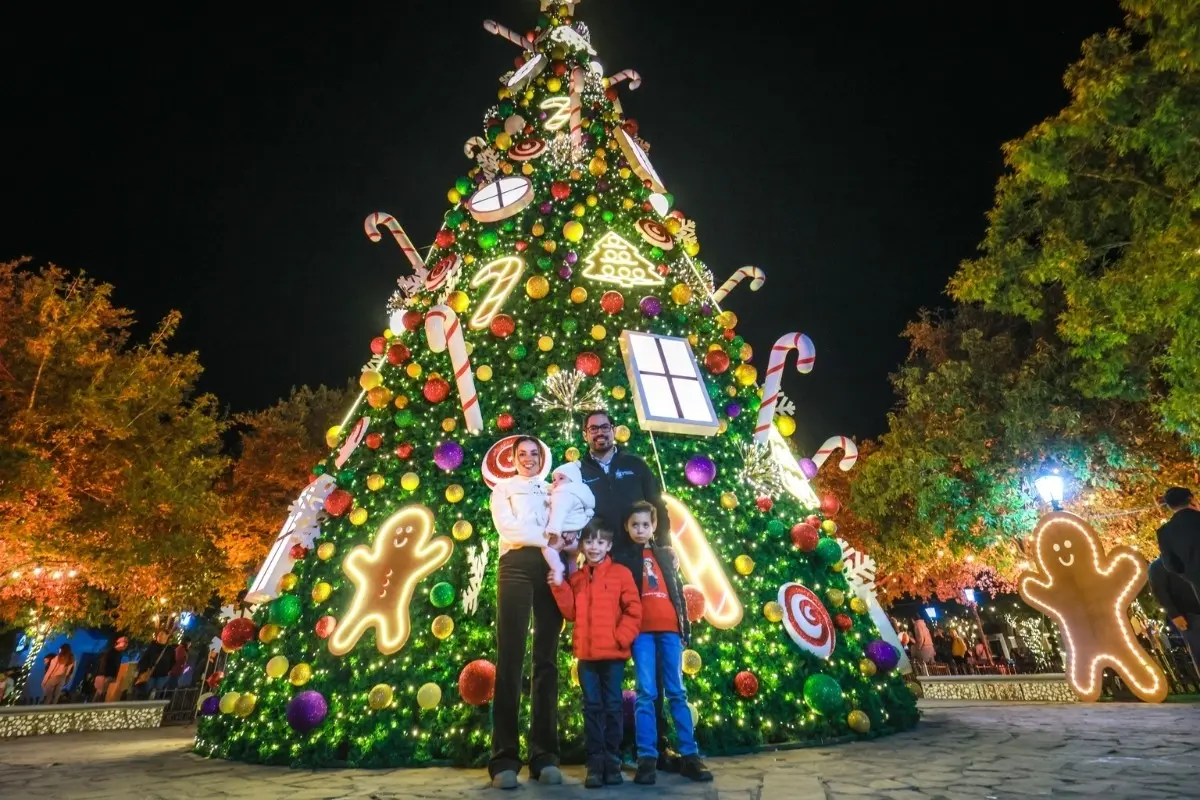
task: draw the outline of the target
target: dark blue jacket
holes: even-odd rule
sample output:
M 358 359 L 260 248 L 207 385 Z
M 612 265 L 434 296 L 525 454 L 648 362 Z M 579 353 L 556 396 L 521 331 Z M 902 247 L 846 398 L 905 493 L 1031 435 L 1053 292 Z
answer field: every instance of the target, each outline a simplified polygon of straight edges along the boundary
M 642 547 L 631 540 L 624 529 L 624 521 L 634 503 L 643 500 L 653 503 L 657 510 L 656 539 L 660 542 L 670 542 L 670 524 L 659 481 L 645 461 L 618 448 L 610 463 L 608 473 L 589 453 L 580 458 L 581 478 L 595 496 L 595 520 L 614 532 L 614 542 L 611 554 L 614 561 L 623 565 L 635 576 L 639 576 L 637 582 L 640 590 L 640 577 L 642 573 Z

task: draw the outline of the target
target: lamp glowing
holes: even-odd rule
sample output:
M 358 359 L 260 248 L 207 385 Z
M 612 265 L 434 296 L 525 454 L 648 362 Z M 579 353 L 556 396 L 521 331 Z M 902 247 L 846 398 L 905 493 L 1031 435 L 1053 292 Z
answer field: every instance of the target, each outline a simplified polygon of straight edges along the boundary
M 1053 510 L 1061 510 L 1061 504 L 1063 499 L 1064 481 L 1057 469 L 1048 469 L 1041 474 L 1035 480 L 1035 486 L 1043 502 L 1051 504 Z
M 935 621 L 937 618 L 937 609 L 934 607 L 925 607 L 924 611 L 931 621 Z

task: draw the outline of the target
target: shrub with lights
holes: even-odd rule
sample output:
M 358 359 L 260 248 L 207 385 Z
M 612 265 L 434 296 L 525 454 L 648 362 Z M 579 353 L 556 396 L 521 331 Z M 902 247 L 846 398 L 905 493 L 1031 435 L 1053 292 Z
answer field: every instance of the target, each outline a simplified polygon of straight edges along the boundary
M 620 446 L 644 458 L 661 477 L 694 629 L 683 667 L 701 749 L 712 755 L 761 744 L 883 734 L 912 726 L 917 718 L 913 697 L 895 673 L 898 655 L 861 585 L 849 585 L 831 497 L 822 502 L 809 486 L 817 464 L 791 454 L 785 439 L 796 428 L 778 388 L 785 360 L 794 356 L 801 372 L 812 369 L 816 351 L 807 336 L 787 333 L 758 365 L 722 302 L 745 278 L 757 290 L 766 278 L 758 268 L 744 267 L 717 289 L 699 255 L 693 222 L 678 210 L 649 159 L 635 121 L 623 117 L 616 85 L 641 81 L 631 69 L 606 78 L 570 2 L 547 1 L 536 28 L 523 36 L 489 20 L 484 27 L 522 48 L 466 153 L 476 163 L 447 193 L 451 206 L 424 259 L 392 216 L 375 212 L 364 223 L 371 241 L 389 232 L 412 267 L 390 302 L 391 326 L 370 343 L 372 358 L 361 374 L 362 395 L 342 426 L 329 432 L 330 456 L 316 466 L 248 594 L 254 616 L 231 621 L 221 637 L 231 656 L 220 685 L 202 702 L 197 753 L 271 764 L 375 766 L 486 762 L 492 697 L 497 540 L 487 511 L 491 484 L 514 473 L 510 446 L 516 433 L 532 433 L 545 444 L 546 466 L 581 457 L 581 417 L 590 409 L 607 408 Z M 564 757 L 582 756 L 582 705 L 566 633 L 560 650 L 560 724 Z M 853 463 L 853 444 L 836 438 L 814 456 L 819 462 L 841 445 L 844 469 Z

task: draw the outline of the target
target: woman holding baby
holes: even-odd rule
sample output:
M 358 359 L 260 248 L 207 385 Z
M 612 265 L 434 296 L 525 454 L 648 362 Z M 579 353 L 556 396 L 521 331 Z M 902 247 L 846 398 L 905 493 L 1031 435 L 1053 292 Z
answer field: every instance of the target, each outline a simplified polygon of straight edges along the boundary
M 578 530 L 591 518 L 595 500 L 579 478 L 578 464 L 565 464 L 555 471 L 555 487 L 542 480 L 543 448 L 535 437 L 519 437 L 514 444 L 513 461 L 517 474 L 494 485 L 490 506 L 500 543 L 497 585 L 497 658 L 492 727 L 492 748 L 489 770 L 494 788 L 515 789 L 521 765 L 518 725 L 522 673 L 531 614 L 534 624 L 529 762 L 531 777 L 543 784 L 561 784 L 557 727 L 558 684 L 557 653 L 563 619 L 547 579 L 561 583 L 565 569 L 563 551 L 569 556 L 576 550 Z

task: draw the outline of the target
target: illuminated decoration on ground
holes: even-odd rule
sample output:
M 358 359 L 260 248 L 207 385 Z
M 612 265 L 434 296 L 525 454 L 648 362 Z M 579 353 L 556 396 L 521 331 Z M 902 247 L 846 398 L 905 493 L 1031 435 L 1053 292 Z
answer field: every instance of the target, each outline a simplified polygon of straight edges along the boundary
M 650 181 L 650 190 L 654 192 L 663 193 L 666 189 L 653 167 L 646 152 L 642 148 L 624 128 L 616 128 L 615 137 L 631 168 L 641 179 Z
M 550 132 L 557 132 L 566 127 L 570 119 L 570 97 L 565 96 L 554 96 L 547 98 L 540 103 L 539 108 L 548 113 L 548 117 L 542 124 L 543 129 Z
M 491 446 L 485 455 L 481 470 L 482 479 L 490 490 L 500 481 L 517 475 L 516 467 L 513 456 L 513 447 L 521 435 L 511 435 L 500 439 Z M 551 471 L 552 455 L 549 446 L 538 438 L 538 443 L 541 449 L 541 469 L 537 477 L 543 481 Z
M 767 442 L 773 455 L 779 464 L 782 482 L 784 487 L 789 494 L 807 508 L 814 509 L 820 507 L 820 501 L 799 466 L 786 441 L 773 424 L 767 436 Z
M 585 267 L 582 276 L 598 282 L 612 283 L 625 288 L 660 286 L 665 285 L 665 279 L 657 273 L 654 265 L 639 254 L 635 247 L 616 233 L 609 231 L 603 235 L 585 261 Z
M 1095 530 L 1083 519 L 1067 512 L 1055 512 L 1042 517 L 1034 531 L 1033 544 L 1038 570 L 1022 574 L 1017 581 L 1021 597 L 1030 605 L 1057 621 L 1065 649 L 1067 681 L 1082 700 L 1092 702 L 1099 698 L 1104 667 L 1111 667 L 1143 702 L 1162 702 L 1169 688 L 1161 671 L 1139 644 L 1129 622 L 1128 607 L 1147 580 L 1146 562 L 1132 549 L 1119 545 L 1106 554 Z
M 686 339 L 627 330 L 621 332 L 621 349 L 634 398 L 634 402 L 640 426 L 645 430 L 692 435 L 711 436 L 718 432 L 719 424 L 698 365 L 690 345 Z
M 325 499 L 337 487 L 334 477 L 328 474 L 319 476 L 304 489 L 291 507 L 283 526 L 257 575 L 247 591 L 245 602 L 252 605 L 265 602 L 277 596 L 277 588 L 280 578 L 290 572 L 295 560 L 289 553 L 296 543 L 310 548 L 320 532 L 320 523 L 324 510 Z
M 537 77 L 544 68 L 546 63 L 546 59 L 542 54 L 537 54 L 527 61 L 508 79 L 507 84 L 508 88 L 516 90 L 522 88 L 523 84 L 532 79 Z
M 1005 676 L 993 675 L 922 676 L 917 679 L 927 700 L 975 700 L 1074 703 L 1078 699 L 1062 673 Z
M 873 558 L 856 550 L 844 540 L 839 538 L 838 542 L 842 548 L 843 575 L 852 591 L 867 604 L 868 614 L 879 630 L 880 637 L 896 648 L 900 658 L 898 668 L 902 674 L 909 674 L 913 669 L 898 634 L 895 630 L 890 619 L 878 601 L 876 593 L 876 565 Z
M 684 504 L 673 496 L 664 493 L 662 497 L 668 509 L 673 543 L 680 562 L 680 568 L 687 583 L 696 587 L 703 595 L 706 603 L 704 617 L 713 627 L 725 630 L 733 628 L 743 619 L 743 606 L 698 522 Z
M 482 330 L 488 328 L 492 320 L 501 309 L 516 286 L 525 269 L 525 264 L 522 258 L 515 256 L 506 256 L 491 262 L 483 267 L 471 280 L 471 288 L 479 288 L 488 283 L 494 283 L 478 306 L 469 323 L 472 330 Z
M 453 542 L 447 537 L 433 538 L 433 513 L 423 506 L 409 506 L 398 511 L 381 525 L 371 548 L 360 545 L 350 551 L 343 563 L 343 571 L 356 587 L 356 593 L 350 609 L 343 615 L 329 641 L 329 651 L 335 655 L 346 655 L 368 629 L 375 628 L 376 648 L 385 655 L 399 651 L 407 642 L 410 631 L 409 604 L 418 582 L 446 563 L 453 551 Z
M 828 660 L 832 653 L 836 643 L 836 634 L 831 617 L 817 596 L 809 589 L 797 583 L 789 583 L 780 586 L 777 601 L 784 611 L 782 623 L 789 636 L 798 647 L 824 660 Z
M 168 700 L 152 701 L 84 704 L 71 704 L 0 707 L 0 739 L 94 731 L 148 729 L 161 727 Z
M 482 222 L 493 222 L 503 220 L 520 212 L 532 202 L 534 195 L 531 180 L 522 176 L 504 176 L 485 184 L 475 191 L 465 203 L 466 207 L 473 217 Z

